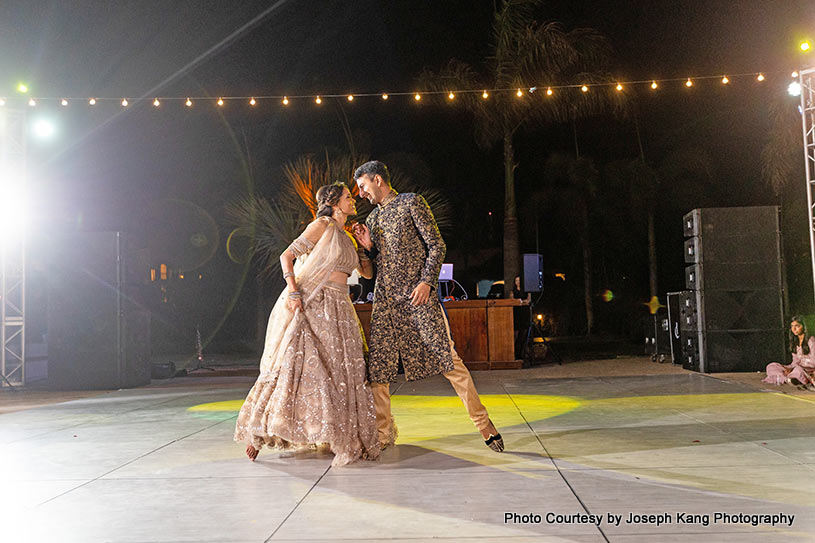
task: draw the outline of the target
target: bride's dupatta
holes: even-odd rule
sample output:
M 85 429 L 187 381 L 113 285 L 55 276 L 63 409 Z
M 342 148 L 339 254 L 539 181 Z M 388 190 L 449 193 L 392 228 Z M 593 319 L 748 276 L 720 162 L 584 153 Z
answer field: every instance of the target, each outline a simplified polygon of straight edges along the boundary
M 331 218 L 324 217 L 317 219 L 328 222 L 326 229 L 310 253 L 301 256 L 295 261 L 294 272 L 297 285 L 302 294 L 303 306 L 307 306 L 325 285 L 342 250 L 341 239 L 347 234 Z M 284 289 L 274 306 L 268 322 L 264 350 L 260 362 L 260 375 L 272 372 L 291 339 L 293 333 L 298 329 L 299 321 L 304 318 L 300 309 L 293 312 L 287 307 L 288 291 Z

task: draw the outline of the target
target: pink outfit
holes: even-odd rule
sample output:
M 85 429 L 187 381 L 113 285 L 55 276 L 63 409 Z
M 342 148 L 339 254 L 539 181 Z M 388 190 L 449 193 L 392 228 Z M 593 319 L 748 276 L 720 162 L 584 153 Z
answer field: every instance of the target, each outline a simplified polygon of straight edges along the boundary
M 779 363 L 770 363 L 765 370 L 767 375 L 763 382 L 778 385 L 783 384 L 789 379 L 795 379 L 805 385 L 813 382 L 815 371 L 815 337 L 810 337 L 808 343 L 810 354 L 804 356 L 802 347 L 798 346 L 795 353 L 792 354 L 792 363 L 788 365 L 783 365 Z

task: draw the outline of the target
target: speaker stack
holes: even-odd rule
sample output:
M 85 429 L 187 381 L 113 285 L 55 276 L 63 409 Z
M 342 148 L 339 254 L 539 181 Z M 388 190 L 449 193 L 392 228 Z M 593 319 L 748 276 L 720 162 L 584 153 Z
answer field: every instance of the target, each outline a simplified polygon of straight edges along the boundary
M 778 207 L 773 206 L 758 207 L 712 208 L 696 209 L 684 216 L 685 252 L 685 281 L 687 290 L 679 293 L 680 338 L 683 366 L 687 369 L 704 372 L 731 372 L 763 370 L 768 362 L 784 359 L 784 332 L 782 284 L 781 244 Z
M 84 232 L 56 236 L 50 252 L 48 319 L 48 382 L 51 387 L 59 389 L 106 389 L 141 386 L 150 382 L 150 312 L 140 303 L 139 284 L 146 276 L 146 266 L 138 257 L 138 251 L 129 248 L 124 236 L 118 232 Z

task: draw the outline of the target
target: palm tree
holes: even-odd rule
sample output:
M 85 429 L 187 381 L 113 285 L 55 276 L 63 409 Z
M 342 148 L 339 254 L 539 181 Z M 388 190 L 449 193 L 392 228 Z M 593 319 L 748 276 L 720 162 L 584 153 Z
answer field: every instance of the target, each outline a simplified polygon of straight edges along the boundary
M 534 18 L 536 9 L 541 5 L 541 0 L 505 0 L 495 13 L 492 31 L 491 51 L 483 71 L 478 71 L 467 63 L 453 59 L 439 72 L 425 70 L 420 77 L 420 83 L 426 90 L 447 92 L 459 89 L 518 89 L 519 98 L 515 92 L 498 92 L 484 100 L 480 92 L 462 92 L 456 98 L 473 116 L 476 141 L 482 148 L 489 148 L 500 142 L 503 146 L 505 204 L 503 242 L 503 267 L 505 294 L 509 294 L 520 269 L 520 258 L 515 183 L 516 162 L 513 140 L 520 127 L 531 124 L 563 122 L 606 109 L 609 103 L 616 103 L 606 86 L 591 88 L 590 92 L 582 92 L 576 87 L 610 81 L 603 70 L 610 56 L 610 49 L 605 38 L 594 29 L 582 28 L 567 31 L 557 22 L 538 23 Z M 561 85 L 575 85 L 575 89 L 561 89 L 550 96 L 542 89 Z
M 229 221 L 234 227 L 229 239 L 244 238 L 247 242 L 246 258 L 256 258 L 259 265 L 259 276 L 264 279 L 275 276 L 279 270 L 279 256 L 317 214 L 317 204 L 314 195 L 321 186 L 338 181 L 345 182 L 355 196 L 358 192 L 356 185 L 351 181 L 355 167 L 368 159 L 345 154 L 330 157 L 327 152 L 324 161 L 317 161 L 313 155 L 304 155 L 283 166 L 284 188 L 273 202 L 261 196 L 248 195 L 226 206 L 226 214 Z M 404 192 L 418 192 L 424 196 L 433 212 L 440 229 L 444 232 L 452 223 L 452 207 L 444 195 L 437 189 L 418 186 L 397 169 L 391 167 L 391 181 L 396 190 Z M 364 221 L 372 207 L 365 201 L 360 201 L 356 220 Z

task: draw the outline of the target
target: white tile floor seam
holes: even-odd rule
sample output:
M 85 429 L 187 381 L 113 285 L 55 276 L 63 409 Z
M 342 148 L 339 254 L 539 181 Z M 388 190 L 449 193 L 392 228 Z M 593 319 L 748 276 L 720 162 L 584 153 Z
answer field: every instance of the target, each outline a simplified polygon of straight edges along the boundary
M 180 542 L 260 543 L 266 541 L 463 541 L 600 541 L 778 541 L 815 539 L 815 488 L 808 484 L 815 460 L 815 402 L 800 401 L 791 409 L 788 395 L 756 392 L 740 385 L 693 374 L 561 379 L 525 379 L 526 369 L 494 376 L 474 373 L 482 398 L 508 447 L 502 455 L 488 450 L 444 378 L 393 384 L 393 407 L 401 434 L 396 447 L 386 450 L 379 462 L 361 462 L 345 468 L 331 468 L 331 455 L 313 453 L 291 454 L 263 451 L 255 464 L 245 458 L 242 445 L 231 442 L 236 409 L 252 382 L 250 377 L 237 386 L 208 385 L 206 380 L 168 388 L 119 391 L 104 396 L 0 414 L 0 438 L 21 438 L 2 447 L 0 509 L 29 530 L 8 541 L 51 541 L 55 532 L 65 541 L 133 543 Z M 716 511 L 750 514 L 796 514 L 793 526 L 730 523 L 690 524 L 607 524 L 608 514 L 679 512 L 702 514 Z M 600 526 L 568 520 L 587 512 L 604 518 Z M 506 522 L 506 515 L 541 515 L 541 522 Z M 46 424 L 65 421 L 41 435 Z

